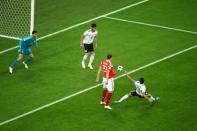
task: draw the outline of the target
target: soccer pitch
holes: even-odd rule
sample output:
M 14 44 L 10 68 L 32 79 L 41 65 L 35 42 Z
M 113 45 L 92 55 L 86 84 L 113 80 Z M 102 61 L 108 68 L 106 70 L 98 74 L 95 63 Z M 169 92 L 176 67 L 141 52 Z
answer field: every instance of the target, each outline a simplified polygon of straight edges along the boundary
M 122 1 L 104 0 L 72 0 L 74 1 L 62 0 L 51 1 L 45 0 L 40 1 L 36 1 L 35 23 L 36 29 L 39 33 L 39 49 L 32 48 L 36 58 L 30 65 L 30 70 L 25 70 L 22 64 L 18 64 L 16 72 L 11 76 L 8 72 L 8 66 L 13 61 L 16 56 L 17 50 L 4 51 L 18 45 L 18 41 L 0 38 L 0 75 L 0 131 L 64 131 L 68 130 L 101 131 L 109 130 L 118 131 L 145 131 L 143 130 L 158 131 L 182 130 L 197 131 L 196 118 L 197 114 L 195 110 L 197 106 L 196 86 L 197 82 L 195 79 L 197 76 L 196 66 L 197 68 L 197 19 L 196 15 L 197 1 L 193 0 L 127 0 Z M 146 101 L 137 97 L 131 98 L 118 105 L 114 104 L 113 101 L 118 99 L 134 88 L 133 84 L 129 83 L 127 79 L 119 71 L 115 83 L 115 90 L 111 101 L 112 111 L 106 110 L 99 104 L 101 96 L 102 85 L 95 82 L 98 67 L 101 60 L 105 59 L 107 53 L 113 53 L 113 66 L 123 65 L 133 78 L 137 79 L 143 76 L 148 90 L 151 94 L 161 97 L 159 103 L 152 105 Z M 79 46 L 80 36 L 93 22 L 97 23 L 99 32 L 98 41 L 98 48 L 95 49 L 96 57 L 93 66 L 95 70 L 83 70 L 81 67 L 81 60 L 83 55 L 83 51 Z

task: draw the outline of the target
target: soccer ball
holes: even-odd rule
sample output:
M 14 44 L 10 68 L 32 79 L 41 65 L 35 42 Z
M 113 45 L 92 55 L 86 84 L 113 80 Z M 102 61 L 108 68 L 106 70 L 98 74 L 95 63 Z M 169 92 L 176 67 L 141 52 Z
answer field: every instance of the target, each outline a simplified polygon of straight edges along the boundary
M 117 68 L 118 71 L 122 71 L 123 70 L 123 66 L 119 65 Z

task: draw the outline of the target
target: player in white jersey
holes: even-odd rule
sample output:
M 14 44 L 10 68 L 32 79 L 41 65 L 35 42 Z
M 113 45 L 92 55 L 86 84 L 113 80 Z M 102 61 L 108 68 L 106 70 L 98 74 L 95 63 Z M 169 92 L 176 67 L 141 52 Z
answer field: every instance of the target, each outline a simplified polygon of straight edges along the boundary
M 81 37 L 80 43 L 80 47 L 84 48 L 84 53 L 85 53 L 82 60 L 82 68 L 85 69 L 86 67 L 85 62 L 88 56 L 90 55 L 90 58 L 88 66 L 91 69 L 93 69 L 92 65 L 95 55 L 94 50 L 94 46 L 96 49 L 97 45 L 97 35 L 98 33 L 96 29 L 96 25 L 94 22 L 91 26 L 91 29 L 88 30 L 83 33 Z
M 136 89 L 123 96 L 120 100 L 114 102 L 117 103 L 121 103 L 121 102 L 129 97 L 133 96 L 137 96 L 141 98 L 144 98 L 150 102 L 151 102 L 151 103 L 156 101 L 159 100 L 159 97 L 154 97 L 150 94 L 147 93 L 145 84 L 144 83 L 144 78 L 140 78 L 139 81 L 137 81 L 131 78 L 125 70 L 126 77 L 130 80 L 129 81 L 133 82 L 136 88 Z

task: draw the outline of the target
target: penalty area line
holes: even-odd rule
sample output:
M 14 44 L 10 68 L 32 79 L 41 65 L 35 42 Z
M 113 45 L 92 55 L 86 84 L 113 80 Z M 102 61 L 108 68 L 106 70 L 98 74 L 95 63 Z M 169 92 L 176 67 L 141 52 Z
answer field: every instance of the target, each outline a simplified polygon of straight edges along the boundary
M 15 121 L 19 119 L 34 113 L 51 106 L 58 103 L 62 102 L 75 96 L 77 96 L 88 91 L 89 91 L 102 85 L 102 83 L 95 85 L 88 88 L 84 89 L 80 91 L 65 97 L 57 100 L 50 103 L 37 108 L 33 110 L 17 116 L 7 120 L 0 123 L 0 126 L 4 125 L 13 121 Z M 127 73 L 129 74 L 139 71 L 146 68 L 163 61 L 178 55 L 191 50 L 197 47 L 197 45 L 195 45 L 180 51 L 167 56 L 157 60 L 145 65 L 130 71 Z M 115 77 L 115 81 L 116 80 L 125 76 L 125 74 Z
M 197 35 L 197 32 L 187 30 L 181 29 L 176 28 L 172 27 L 163 26 L 154 24 L 147 23 L 135 21 L 122 19 L 120 18 L 118 18 L 106 16 L 104 18 L 112 20 L 124 22 L 136 24 L 141 25 L 153 27 L 165 29 L 170 30 L 179 31 L 177 32 L 182 32 L 186 33 L 193 34 Z

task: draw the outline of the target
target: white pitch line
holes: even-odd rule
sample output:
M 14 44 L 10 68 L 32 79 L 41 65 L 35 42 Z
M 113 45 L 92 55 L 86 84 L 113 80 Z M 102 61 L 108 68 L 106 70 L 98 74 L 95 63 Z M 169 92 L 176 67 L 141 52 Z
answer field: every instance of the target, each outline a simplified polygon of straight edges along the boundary
M 187 30 L 181 29 L 170 27 L 158 25 L 146 23 L 135 21 L 127 20 L 119 18 L 112 17 L 106 16 L 105 17 L 105 18 L 117 21 L 121 21 L 124 22 L 137 24 L 142 25 L 146 25 L 147 26 L 161 28 L 171 30 L 182 32 L 187 33 L 193 34 L 197 35 L 197 32 Z
M 165 57 L 150 63 L 138 68 L 128 72 L 128 74 L 130 74 L 138 71 L 153 65 L 165 60 L 173 57 L 188 51 L 193 49 L 197 47 L 197 45 L 195 45 L 193 46 L 183 50 L 176 53 L 174 53 Z M 120 78 L 126 75 L 123 75 L 125 74 L 118 76 L 115 78 L 115 80 Z
M 0 123 L 0 127 L 1 126 L 16 120 L 29 115 L 41 110 L 58 103 L 66 100 L 73 97 L 81 94 L 91 90 L 98 87 L 102 85 L 101 83 L 96 85 L 95 85 L 80 91 L 65 97 L 58 100 L 54 101 L 50 103 L 40 107 L 33 110 L 17 116 L 7 120 Z M 153 65 L 165 60 L 171 58 L 180 54 L 188 51 L 193 49 L 197 47 L 197 45 L 195 45 L 193 46 L 188 48 L 172 54 L 170 55 L 155 61 L 140 67 L 130 71 L 127 73 L 129 74 L 139 71 Z M 125 76 L 124 73 L 123 75 L 118 76 L 114 79 L 116 80 Z
M 39 38 L 38 37 L 38 41 L 44 39 L 58 34 L 69 30 L 77 27 L 82 25 L 93 21 L 104 17 L 109 15 L 114 14 L 118 12 L 122 11 L 135 6 L 142 4 L 149 1 L 150 0 L 144 0 L 140 1 L 130 5 L 124 7 L 113 11 L 102 15 L 96 17 L 83 22 L 79 23 L 63 29 L 47 35 L 43 36 Z M 12 50 L 18 48 L 18 46 L 14 46 L 16 47 L 12 47 L 3 51 L 0 51 L 0 54 L 3 54 L 4 53 Z
M 3 35 L 0 35 L 0 37 L 13 39 L 16 40 L 20 40 L 20 38 L 16 37 L 7 36 Z
M 13 50 L 18 48 L 20 46 L 15 46 L 10 48 L 9 48 L 0 52 L 0 54 L 4 54 L 5 53 Z

